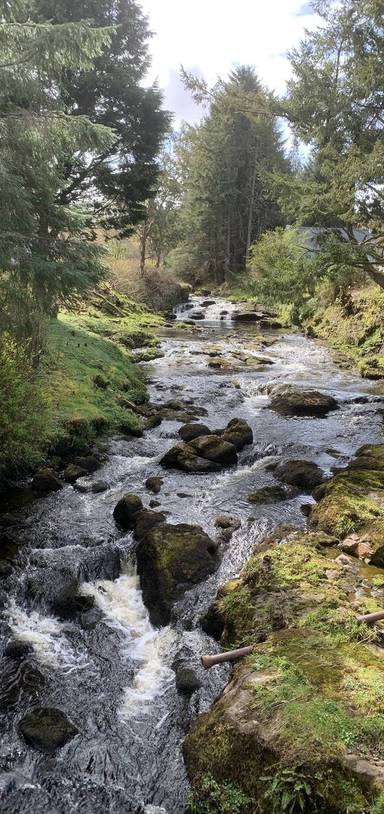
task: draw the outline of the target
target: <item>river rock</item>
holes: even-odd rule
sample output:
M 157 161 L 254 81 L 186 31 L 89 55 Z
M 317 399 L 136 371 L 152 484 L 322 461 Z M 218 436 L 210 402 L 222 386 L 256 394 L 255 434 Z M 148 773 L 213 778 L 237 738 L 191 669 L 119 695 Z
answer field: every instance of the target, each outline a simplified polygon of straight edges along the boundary
M 75 725 L 70 721 L 62 711 L 56 708 L 44 707 L 36 707 L 25 715 L 20 721 L 18 727 L 20 733 L 23 737 L 27 744 L 42 752 L 50 754 L 62 747 L 76 735 L 79 731 Z
M 148 490 L 155 494 L 158 494 L 161 490 L 161 485 L 162 487 L 164 480 L 160 477 L 156 476 L 152 476 L 148 478 L 147 478 L 145 482 L 145 485 Z
M 253 504 L 274 504 L 286 500 L 288 495 L 284 488 L 277 485 L 270 485 L 261 488 L 255 492 L 248 495 L 247 500 Z
M 92 493 L 97 494 L 102 493 L 108 490 L 109 488 L 109 484 L 104 481 L 100 480 L 96 481 L 94 481 L 91 485 L 91 489 Z
M 339 408 L 337 401 L 330 395 L 321 393 L 315 390 L 301 390 L 292 385 L 280 385 L 272 388 L 270 392 L 271 398 L 270 405 L 273 410 L 281 415 L 288 416 L 315 416 L 320 417 L 324 416 L 329 412 Z
M 191 312 L 189 316 L 191 320 L 196 320 L 194 321 L 203 320 L 205 316 L 203 312 L 201 311 L 194 311 L 196 312 Z
M 133 529 L 134 525 L 134 519 L 138 512 L 144 508 L 141 500 L 137 495 L 131 494 L 127 494 L 116 504 L 113 515 L 116 522 L 125 529 Z
M 165 521 L 166 517 L 165 513 L 153 511 L 148 509 L 143 509 L 135 515 L 134 522 L 134 532 L 135 538 L 139 540 L 145 536 L 149 531 L 149 530 Z
M 231 529 L 234 531 L 241 527 L 241 521 L 238 517 L 230 515 L 220 515 L 215 520 L 215 527 L 226 530 L 227 529 Z
M 218 565 L 217 546 L 200 527 L 186 524 L 171 525 L 165 523 L 151 529 L 139 543 L 137 550 L 137 565 L 145 604 L 148 608 L 151 621 L 155 626 L 169 624 L 173 602 L 179 599 L 185 591 L 214 572 Z
M 239 452 L 245 446 L 253 443 L 253 432 L 250 426 L 244 419 L 234 418 L 229 423 L 221 436 L 222 440 L 226 441 L 234 445 Z
M 203 424 L 195 423 L 190 422 L 190 423 L 185 424 L 179 429 L 178 433 L 181 438 L 184 442 L 188 442 L 193 440 L 203 435 L 207 435 L 211 434 L 211 430 L 207 426 Z
M 201 652 L 201 635 L 195 631 L 184 633 L 179 647 L 172 663 L 172 668 L 175 672 L 176 682 L 176 686 L 179 692 L 190 695 L 204 684 L 205 672 L 200 660 Z
M 50 468 L 44 468 L 37 471 L 32 480 L 32 489 L 35 491 L 43 494 L 62 489 L 63 485 L 62 481 L 60 481 L 54 470 Z
M 208 307 L 214 305 L 216 301 L 213 299 L 209 299 L 202 301 L 201 306 L 204 307 Z
M 276 478 L 288 484 L 299 488 L 306 492 L 311 492 L 313 489 L 324 481 L 325 477 L 323 472 L 318 465 L 310 461 L 304 460 L 292 460 L 279 463 L 274 469 L 274 474 Z
M 258 320 L 259 316 L 256 312 L 247 310 L 249 311 L 234 311 L 232 314 L 232 319 L 237 322 L 248 322 L 252 321 L 253 322 Z
M 88 473 L 92 473 L 96 471 L 100 466 L 101 462 L 100 458 L 95 455 L 87 455 L 83 456 L 77 456 L 74 460 L 74 464 L 84 469 Z
M 164 468 L 173 468 L 192 473 L 204 473 L 220 471 L 221 467 L 219 464 L 197 455 L 196 451 L 188 444 L 178 444 L 170 449 L 163 457 L 160 462 Z
M 197 455 L 222 466 L 231 466 L 237 464 L 237 455 L 236 446 L 232 443 L 228 441 L 222 436 L 221 438 L 215 435 L 201 436 L 191 441 L 188 445 Z
M 69 483 L 74 484 L 78 479 L 83 477 L 88 474 L 86 470 L 75 464 L 69 464 L 64 471 L 64 480 Z

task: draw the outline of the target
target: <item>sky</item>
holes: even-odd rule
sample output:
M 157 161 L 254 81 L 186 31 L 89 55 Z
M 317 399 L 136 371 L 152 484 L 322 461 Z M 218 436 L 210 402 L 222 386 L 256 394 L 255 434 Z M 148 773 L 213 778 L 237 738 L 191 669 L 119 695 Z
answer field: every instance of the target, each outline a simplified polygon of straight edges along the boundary
M 150 28 L 154 35 L 151 41 L 152 65 L 149 77 L 151 81 L 157 79 L 165 95 L 165 107 L 174 113 L 176 126 L 183 120 L 193 123 L 199 120 L 201 113 L 180 81 L 180 65 L 207 80 L 211 86 L 219 76 L 224 79 L 236 65 L 253 65 L 262 83 L 269 88 L 281 93 L 290 74 L 290 67 L 285 53 L 299 42 L 305 28 L 313 28 L 317 22 L 310 3 L 303 0 L 140 0 L 140 4 L 148 17 Z

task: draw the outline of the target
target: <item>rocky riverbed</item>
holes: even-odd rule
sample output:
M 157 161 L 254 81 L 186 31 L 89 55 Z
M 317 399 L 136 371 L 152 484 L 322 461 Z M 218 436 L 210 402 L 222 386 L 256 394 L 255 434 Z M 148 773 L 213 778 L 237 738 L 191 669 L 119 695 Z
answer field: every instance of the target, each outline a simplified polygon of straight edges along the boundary
M 88 814 L 157 811 L 182 814 L 190 790 L 181 745 L 197 715 L 207 712 L 228 681 L 229 669 L 225 665 L 205 673 L 199 663 L 200 654 L 219 651 L 218 634 L 205 622 L 220 587 L 237 577 L 259 543 L 281 523 L 304 530 L 314 503 L 313 488 L 323 490 L 323 519 L 320 502 L 313 515 L 319 525 L 334 522 L 327 482 L 334 469 L 345 468 L 361 445 L 380 443 L 382 420 L 375 384 L 336 367 L 325 347 L 300 335 L 284 333 L 271 313 L 247 307 L 245 318 L 236 304 L 205 297 L 182 305 L 163 332 L 160 358 L 142 363 L 148 379 L 150 402 L 143 410 L 147 428 L 142 437 L 117 437 L 76 462 L 66 474 L 41 473 L 36 486 L 44 496 L 23 508 L 12 506 L 2 519 L 1 600 L 1 683 L 0 706 L 3 736 L 0 751 L 1 811 L 7 813 L 66 814 L 73 810 Z M 197 773 L 191 740 L 188 755 L 191 776 Z M 232 641 L 244 641 L 244 631 L 238 634 L 234 620 Z

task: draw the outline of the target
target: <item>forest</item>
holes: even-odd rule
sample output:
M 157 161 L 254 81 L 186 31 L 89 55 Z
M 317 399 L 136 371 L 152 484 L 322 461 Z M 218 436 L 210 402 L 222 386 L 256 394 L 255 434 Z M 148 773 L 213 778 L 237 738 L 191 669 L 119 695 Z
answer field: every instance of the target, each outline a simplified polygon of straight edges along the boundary
M 200 71 L 180 65 L 179 81 L 198 113 L 191 124 L 168 109 L 159 82 L 149 80 L 154 32 L 140 0 L 3 0 L 0 4 L 0 607 L 4 614 L 0 624 L 0 719 L 4 718 L 5 745 L 0 757 L 0 797 L 4 794 L 4 813 L 83 814 L 380 814 L 384 811 L 384 669 L 382 661 L 384 602 L 384 447 L 382 440 L 384 361 L 384 14 L 383 0 L 311 0 L 315 21 L 287 53 L 287 78 L 282 93 L 267 86 L 253 64 L 237 64 L 210 84 Z M 199 656 L 245 647 L 251 654 L 230 673 L 221 667 L 203 674 Z

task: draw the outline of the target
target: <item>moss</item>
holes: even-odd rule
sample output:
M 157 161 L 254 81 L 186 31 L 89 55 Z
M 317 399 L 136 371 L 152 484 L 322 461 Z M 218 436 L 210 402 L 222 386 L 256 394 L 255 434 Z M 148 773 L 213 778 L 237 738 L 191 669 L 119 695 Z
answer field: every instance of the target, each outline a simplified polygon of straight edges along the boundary
M 384 358 L 382 351 L 384 340 L 384 292 L 376 285 L 366 285 L 350 292 L 346 302 L 337 299 L 330 302 L 322 302 L 319 295 L 316 310 L 307 325 L 313 334 L 323 339 L 341 355 L 355 364 L 364 377 L 376 379 L 381 379 L 384 375 Z
M 356 609 L 349 606 L 351 596 L 362 580 L 373 587 L 373 579 L 378 577 L 378 570 L 356 561 L 352 569 L 339 558 L 323 533 L 298 531 L 283 533 L 265 549 L 252 556 L 233 588 L 220 594 L 215 604 L 224 624 L 223 643 L 234 647 L 253 642 L 255 650 L 250 657 L 240 663 L 226 692 L 210 711 L 194 724 L 185 744 L 185 757 L 196 800 L 203 800 L 202 777 L 208 772 L 217 783 L 230 782 L 249 798 L 242 810 L 248 814 L 284 811 L 283 801 L 291 800 L 289 810 L 330 814 L 361 814 L 372 810 L 372 801 L 382 780 L 373 772 L 373 782 L 368 783 L 363 771 L 352 769 L 347 757 L 352 753 L 374 767 L 378 758 L 384 758 L 384 662 L 375 644 L 377 632 L 357 620 Z M 361 597 L 359 606 L 363 608 L 370 597 Z
M 336 476 L 325 487 L 322 498 L 312 512 L 311 517 L 311 525 L 322 529 L 326 532 L 342 538 L 379 518 L 384 518 L 384 470 L 362 468 L 362 469 L 349 468 L 346 472 Z
M 102 293 L 102 299 L 84 305 L 78 313 L 61 313 L 57 319 L 51 321 L 48 327 L 47 352 L 44 367 L 43 387 L 49 415 L 46 430 L 46 439 L 52 447 L 62 452 L 78 451 L 84 449 L 99 431 L 116 431 L 123 425 L 134 430 L 141 426 L 137 416 L 119 404 L 123 392 L 128 400 L 137 403 L 145 402 L 146 390 L 140 370 L 132 361 L 129 348 L 137 343 L 152 345 L 156 344 L 156 338 L 149 328 L 161 323 L 161 319 L 133 303 L 123 296 L 107 290 Z

